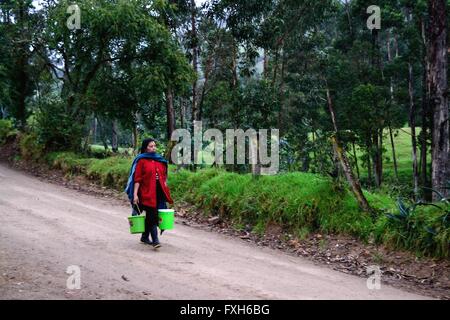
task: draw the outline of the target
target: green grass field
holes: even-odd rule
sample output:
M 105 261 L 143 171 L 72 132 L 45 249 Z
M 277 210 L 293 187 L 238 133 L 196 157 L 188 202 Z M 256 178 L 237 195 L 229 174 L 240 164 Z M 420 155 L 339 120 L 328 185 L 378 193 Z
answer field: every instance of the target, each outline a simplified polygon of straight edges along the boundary
M 95 153 L 100 153 L 105 152 L 105 149 L 103 145 L 96 145 L 92 144 L 94 145 L 90 145 L 90 150 Z M 133 150 L 132 148 L 125 148 L 119 147 L 119 151 L 117 151 L 121 154 L 128 152 L 128 154 L 132 154 Z M 108 149 L 108 151 L 111 152 L 112 148 L 109 144 Z
M 394 142 L 396 155 L 398 175 L 398 182 L 412 187 L 412 153 L 411 128 L 402 128 L 393 132 L 394 136 Z M 384 181 L 391 183 L 395 183 L 395 174 L 392 148 L 388 130 L 385 129 L 383 143 L 384 150 L 383 157 L 383 175 Z M 360 173 L 362 181 L 367 179 L 367 167 L 363 166 L 361 157 L 363 153 L 357 146 L 357 154 Z M 419 166 L 420 151 L 420 147 L 418 144 L 417 149 L 418 164 Z M 416 128 L 416 136 L 421 132 L 420 128 Z M 428 165 L 429 165 L 431 157 L 428 153 L 427 158 Z

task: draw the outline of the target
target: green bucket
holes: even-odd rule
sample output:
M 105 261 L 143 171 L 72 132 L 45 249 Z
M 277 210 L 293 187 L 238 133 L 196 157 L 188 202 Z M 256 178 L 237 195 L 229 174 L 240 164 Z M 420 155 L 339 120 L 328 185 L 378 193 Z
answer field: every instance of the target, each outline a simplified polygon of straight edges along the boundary
M 132 234 L 143 233 L 145 230 L 145 215 L 140 215 L 138 216 L 129 216 L 128 219 L 130 227 L 130 233 Z
M 170 230 L 174 228 L 174 210 L 172 209 L 160 209 L 158 210 L 159 216 L 159 226 L 160 230 Z

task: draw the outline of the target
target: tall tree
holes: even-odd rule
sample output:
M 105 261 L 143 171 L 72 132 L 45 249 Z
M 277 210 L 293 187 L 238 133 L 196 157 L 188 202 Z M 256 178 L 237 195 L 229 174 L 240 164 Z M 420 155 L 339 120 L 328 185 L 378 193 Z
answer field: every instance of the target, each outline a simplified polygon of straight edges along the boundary
M 9 46 L 3 48 L 8 60 L 6 61 L 4 71 L 7 78 L 9 93 L 9 112 L 16 120 L 17 126 L 22 129 L 25 127 L 27 118 L 29 111 L 27 110 L 26 101 L 33 94 L 34 86 L 34 69 L 38 67 L 32 60 L 35 52 L 32 48 L 33 41 L 41 26 L 39 15 L 33 12 L 32 0 L 10 0 L 2 2 L 1 11 L 2 11 L 1 24 L 2 31 L 8 42 L 1 44 Z
M 200 121 L 200 114 L 201 112 L 198 107 L 197 85 L 198 65 L 198 56 L 199 58 L 198 49 L 198 45 L 197 22 L 197 9 L 196 5 L 195 0 L 191 0 L 191 36 L 192 58 L 192 64 L 194 72 L 196 76 L 193 82 L 192 87 L 192 123 L 195 121 Z
M 444 188 L 450 180 L 450 149 L 449 126 L 448 83 L 447 75 L 448 69 L 448 45 L 447 47 L 448 33 L 447 6 L 446 0 L 428 0 L 429 26 L 428 60 L 429 66 L 428 83 L 430 95 L 430 106 L 433 112 L 433 132 L 432 155 L 432 185 L 434 189 L 440 192 L 445 196 L 449 194 L 450 190 Z M 433 197 L 436 201 L 439 199 L 438 195 L 434 193 Z
M 113 83 L 125 84 L 131 91 L 125 92 L 124 97 L 130 97 L 129 104 L 122 102 L 109 110 L 123 110 L 115 114 L 116 119 L 126 119 L 135 124 L 136 115 L 148 101 L 149 97 L 160 96 L 169 89 L 175 90 L 184 86 L 191 77 L 189 67 L 166 25 L 161 22 L 161 14 L 168 5 L 164 2 L 156 2 L 140 0 L 112 2 L 105 0 L 85 0 L 78 3 L 83 16 L 81 30 L 70 30 L 65 26 L 67 1 L 50 4 L 46 7 L 48 18 L 55 22 L 48 25 L 41 41 L 41 54 L 56 77 L 63 82 L 62 97 L 65 101 L 65 113 L 70 115 L 77 123 L 83 123 L 96 106 L 91 101 L 97 101 L 91 87 L 95 83 L 97 88 L 103 86 L 96 79 L 101 71 L 109 68 L 108 77 L 117 80 Z

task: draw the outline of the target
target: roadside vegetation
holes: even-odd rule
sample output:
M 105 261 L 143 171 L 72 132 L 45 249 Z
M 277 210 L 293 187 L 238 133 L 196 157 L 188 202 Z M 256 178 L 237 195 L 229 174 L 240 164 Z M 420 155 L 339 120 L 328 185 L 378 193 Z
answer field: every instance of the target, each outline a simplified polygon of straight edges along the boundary
M 450 204 L 443 200 L 440 204 L 428 205 L 423 202 L 417 204 L 410 200 L 391 196 L 392 190 L 388 192 L 363 191 L 374 211 L 374 215 L 363 212 L 344 182 L 315 174 L 298 172 L 281 174 L 274 176 L 261 176 L 256 179 L 250 174 L 240 174 L 217 168 L 208 168 L 200 169 L 195 172 L 170 165 L 169 184 L 175 201 L 185 201 L 202 209 L 210 215 L 217 216 L 231 222 L 237 229 L 250 224 L 253 232 L 262 235 L 266 230 L 266 226 L 276 224 L 299 239 L 305 238 L 311 233 L 315 232 L 341 234 L 354 236 L 365 242 L 383 244 L 393 249 L 407 249 L 421 256 L 429 256 L 448 259 L 450 251 Z M 97 157 L 69 152 L 53 152 L 45 153 L 32 134 L 18 135 L 20 150 L 18 158 L 43 164 L 61 171 L 67 175 L 82 175 L 106 187 L 124 191 L 133 157 L 119 153 L 113 156 L 102 156 Z M 12 132 L 5 134 L 11 141 L 16 133 Z M 399 144 L 405 139 L 402 133 L 398 135 Z M 408 161 L 398 161 L 402 165 L 407 166 Z

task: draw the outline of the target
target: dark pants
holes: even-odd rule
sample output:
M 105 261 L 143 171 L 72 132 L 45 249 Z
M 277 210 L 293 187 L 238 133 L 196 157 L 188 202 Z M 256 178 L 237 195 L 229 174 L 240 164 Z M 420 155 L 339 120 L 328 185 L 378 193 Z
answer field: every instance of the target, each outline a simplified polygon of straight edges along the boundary
M 163 191 L 157 179 L 157 189 L 156 187 L 157 195 L 157 208 L 150 207 L 142 205 L 139 205 L 140 210 L 146 212 L 145 227 L 145 232 L 141 234 L 143 239 L 148 239 L 150 235 L 154 244 L 159 244 L 157 225 L 158 227 L 159 221 L 158 208 L 165 207 L 165 203 L 166 199 Z
M 141 210 L 146 212 L 145 227 L 145 231 L 142 235 L 142 239 L 149 239 L 149 235 L 151 235 L 152 241 L 155 244 L 159 243 L 157 225 L 158 227 L 158 218 L 159 220 L 157 208 L 155 208 L 144 206 L 140 206 Z

